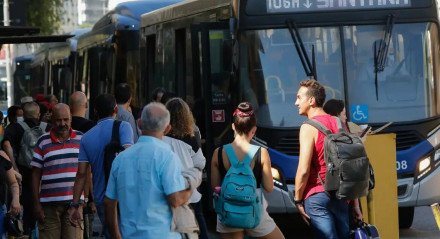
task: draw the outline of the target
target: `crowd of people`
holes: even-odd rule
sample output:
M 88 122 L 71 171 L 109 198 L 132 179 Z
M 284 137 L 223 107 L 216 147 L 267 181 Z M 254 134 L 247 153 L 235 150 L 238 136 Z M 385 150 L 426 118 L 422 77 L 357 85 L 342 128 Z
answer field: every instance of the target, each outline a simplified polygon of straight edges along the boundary
M 79 91 L 72 94 L 68 104 L 59 103 L 55 96 L 23 97 L 21 106 L 13 106 L 8 109 L 7 126 L 0 129 L 3 133 L 0 154 L 0 199 L 0 236 L 5 234 L 3 223 L 7 213 L 12 217 L 21 215 L 23 222 L 23 234 L 33 236 L 38 231 L 39 238 L 89 238 L 91 231 L 92 220 L 87 215 L 97 214 L 103 226 L 102 235 L 106 238 L 183 238 L 208 238 L 208 232 L 201 205 L 202 194 L 198 191 L 205 167 L 210 167 L 212 191 L 227 190 L 222 183 L 229 176 L 227 172 L 241 163 L 250 168 L 254 177 L 256 188 L 254 193 L 262 208 L 255 226 L 248 228 L 234 227 L 219 214 L 217 220 L 217 230 L 223 238 L 242 238 L 246 235 L 259 238 L 285 238 L 266 210 L 267 203 L 264 197 L 258 198 L 262 191 L 271 192 L 274 188 L 269 154 L 266 148 L 254 148 L 250 143 L 257 130 L 257 119 L 252 105 L 247 102 L 240 103 L 233 114 L 232 126 L 234 141 L 215 150 L 210 165 L 206 165 L 206 160 L 201 149 L 201 135 L 188 104 L 182 98 L 172 97 L 162 88 L 155 89 L 153 100 L 137 114 L 131 110 L 131 90 L 129 85 L 121 84 L 116 87 L 115 94 L 102 94 L 95 98 L 93 111 L 97 117 L 97 122 L 86 118 L 89 103 L 85 94 Z M 358 200 L 349 203 L 335 198 L 325 192 L 323 185 L 318 178 L 325 176 L 326 166 L 323 157 L 323 134 L 305 123 L 300 130 L 300 153 L 295 185 L 294 202 L 304 220 L 312 226 L 316 238 L 349 238 L 349 210 L 353 211 L 355 218 L 362 219 Z M 295 104 L 299 110 L 299 114 L 321 122 L 333 132 L 337 131 L 335 115 L 346 125 L 345 108 L 342 102 L 331 100 L 324 107 L 325 93 L 324 87 L 314 80 L 301 81 Z M 116 143 L 117 157 L 109 156 L 108 152 L 110 143 Z M 106 165 L 109 158 L 113 160 L 107 173 Z

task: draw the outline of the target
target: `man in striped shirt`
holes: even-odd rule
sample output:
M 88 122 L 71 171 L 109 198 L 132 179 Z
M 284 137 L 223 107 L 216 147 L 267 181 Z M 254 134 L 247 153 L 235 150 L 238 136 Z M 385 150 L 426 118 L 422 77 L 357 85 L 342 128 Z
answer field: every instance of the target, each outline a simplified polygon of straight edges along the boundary
M 38 140 L 34 152 L 34 156 L 31 163 L 32 169 L 32 182 L 34 209 L 35 216 L 38 221 L 39 234 L 41 238 L 52 238 L 83 239 L 82 225 L 77 227 L 70 223 L 67 211 L 72 200 L 73 196 L 73 188 L 78 166 L 78 157 L 81 137 L 83 133 L 71 129 L 71 116 L 69 106 L 60 103 L 54 107 L 52 116 L 53 126 L 50 132 L 42 135 Z

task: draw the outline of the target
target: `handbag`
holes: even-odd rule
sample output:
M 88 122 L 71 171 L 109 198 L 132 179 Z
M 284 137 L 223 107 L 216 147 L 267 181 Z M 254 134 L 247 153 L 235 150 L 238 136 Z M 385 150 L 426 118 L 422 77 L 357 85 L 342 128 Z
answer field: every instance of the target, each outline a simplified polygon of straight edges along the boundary
M 15 237 L 19 237 L 23 235 L 23 225 L 22 220 L 18 217 L 20 216 L 13 216 L 12 214 L 8 213 L 6 213 L 4 221 L 6 230 L 8 235 Z
M 378 230 L 375 225 L 365 223 L 364 221 L 359 221 L 357 227 L 353 230 L 350 233 L 350 238 L 353 239 L 380 239 L 380 238 Z

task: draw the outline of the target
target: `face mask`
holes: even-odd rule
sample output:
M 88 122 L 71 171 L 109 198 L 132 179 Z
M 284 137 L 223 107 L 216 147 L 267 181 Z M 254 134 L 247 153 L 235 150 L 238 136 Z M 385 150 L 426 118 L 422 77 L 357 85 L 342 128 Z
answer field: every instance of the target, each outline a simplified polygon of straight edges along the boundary
M 17 117 L 17 122 L 23 122 L 24 120 L 24 118 L 22 117 Z

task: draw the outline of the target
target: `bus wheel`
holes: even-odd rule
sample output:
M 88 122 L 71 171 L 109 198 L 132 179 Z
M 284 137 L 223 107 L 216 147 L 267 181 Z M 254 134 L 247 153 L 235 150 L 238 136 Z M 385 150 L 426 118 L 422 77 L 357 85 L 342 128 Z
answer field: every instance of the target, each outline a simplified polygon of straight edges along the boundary
M 402 228 L 410 228 L 413 222 L 414 214 L 414 207 L 399 207 L 399 227 Z

